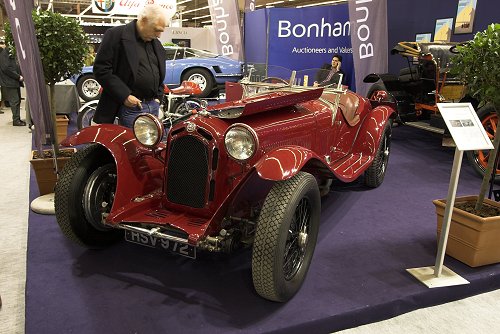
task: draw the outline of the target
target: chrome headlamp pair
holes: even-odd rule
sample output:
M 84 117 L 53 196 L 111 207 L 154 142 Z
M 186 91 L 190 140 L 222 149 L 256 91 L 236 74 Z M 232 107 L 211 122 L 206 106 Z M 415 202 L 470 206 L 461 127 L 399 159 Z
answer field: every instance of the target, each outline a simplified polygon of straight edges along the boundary
M 255 154 L 257 147 L 257 137 L 255 133 L 251 128 L 244 124 L 237 123 L 231 126 L 226 132 L 224 138 L 224 142 L 227 153 L 232 158 L 239 161 L 244 161 L 249 159 Z M 161 123 L 157 118 L 150 114 L 142 114 L 137 117 L 133 124 L 133 129 L 136 139 L 143 145 L 149 148 L 156 146 L 161 141 L 163 134 L 163 127 Z

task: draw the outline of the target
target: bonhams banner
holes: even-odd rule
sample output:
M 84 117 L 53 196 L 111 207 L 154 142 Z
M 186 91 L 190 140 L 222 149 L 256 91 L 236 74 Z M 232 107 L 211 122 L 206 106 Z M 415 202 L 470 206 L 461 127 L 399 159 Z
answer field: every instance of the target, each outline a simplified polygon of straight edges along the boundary
M 95 13 L 115 15 L 117 14 L 126 15 L 137 15 L 145 5 L 150 4 L 158 4 L 164 8 L 165 8 L 170 17 L 174 15 L 176 11 L 176 0 L 92 0 L 92 12 Z
M 241 30 L 239 22 L 239 9 L 237 0 L 208 0 L 212 24 L 214 28 L 218 53 L 233 59 L 235 60 L 239 60 L 243 59 L 243 56 Z
M 349 17 L 351 24 L 351 41 L 353 52 L 353 58 L 355 71 L 356 91 L 360 95 L 365 96 L 369 88 L 369 84 L 363 83 L 363 80 L 366 75 L 372 73 L 386 73 L 388 69 L 387 14 L 387 0 L 349 0 Z
M 11 27 L 16 49 L 16 53 L 24 79 L 26 90 L 27 98 L 29 102 L 32 121 L 35 126 L 35 146 L 40 151 L 45 140 L 46 133 L 52 136 L 52 142 L 55 142 L 54 133 L 44 76 L 32 17 L 33 2 L 24 0 L 10 0 L 4 2 Z

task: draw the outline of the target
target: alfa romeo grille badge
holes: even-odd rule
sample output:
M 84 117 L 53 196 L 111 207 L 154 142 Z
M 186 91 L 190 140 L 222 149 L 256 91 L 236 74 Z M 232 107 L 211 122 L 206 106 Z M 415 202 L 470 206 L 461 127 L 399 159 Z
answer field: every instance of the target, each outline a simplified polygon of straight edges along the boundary
M 188 123 L 186 128 L 188 132 L 194 132 L 196 128 L 196 125 L 193 123 L 190 122 Z

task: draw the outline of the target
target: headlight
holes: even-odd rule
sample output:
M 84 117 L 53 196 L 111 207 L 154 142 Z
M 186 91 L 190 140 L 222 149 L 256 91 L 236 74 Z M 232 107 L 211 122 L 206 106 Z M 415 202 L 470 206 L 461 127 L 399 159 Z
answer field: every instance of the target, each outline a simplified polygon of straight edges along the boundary
M 256 150 L 257 145 L 256 138 L 252 130 L 244 125 L 236 124 L 226 132 L 225 137 L 225 146 L 228 153 L 231 158 L 238 160 L 246 160 L 252 157 Z
M 150 114 L 145 113 L 140 115 L 136 118 L 134 122 L 133 127 L 134 134 L 137 140 L 143 145 L 147 147 L 152 147 L 157 145 L 160 141 L 162 137 L 163 131 L 162 125 L 158 119 L 154 116 Z

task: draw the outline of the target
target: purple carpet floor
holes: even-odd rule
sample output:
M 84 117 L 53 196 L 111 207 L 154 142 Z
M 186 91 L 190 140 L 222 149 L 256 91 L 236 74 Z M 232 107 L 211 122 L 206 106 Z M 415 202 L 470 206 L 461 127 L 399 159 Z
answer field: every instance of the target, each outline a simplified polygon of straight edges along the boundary
M 500 265 L 472 268 L 446 255 L 444 264 L 472 283 L 467 285 L 430 289 L 406 272 L 407 268 L 433 266 L 436 258 L 436 218 L 432 199 L 446 198 L 453 159 L 453 149 L 441 147 L 441 137 L 421 130 L 401 126 L 394 128 L 389 168 L 384 183 L 377 189 L 365 189 L 360 182 L 351 185 L 335 184 L 328 196 L 322 200 L 322 218 L 317 246 L 308 275 L 302 288 L 292 300 L 285 304 L 272 303 L 261 298 L 253 290 L 250 265 L 251 253 L 247 251 L 227 257 L 204 257 L 194 261 L 123 242 L 101 251 L 87 250 L 72 243 L 63 236 L 53 216 L 44 216 L 30 213 L 29 224 L 26 312 L 26 334 L 51 333 L 225 333 L 327 333 L 389 318 L 412 310 L 445 302 L 500 288 Z M 477 194 L 481 181 L 464 158 L 457 195 Z M 32 176 L 31 200 L 38 195 Z

